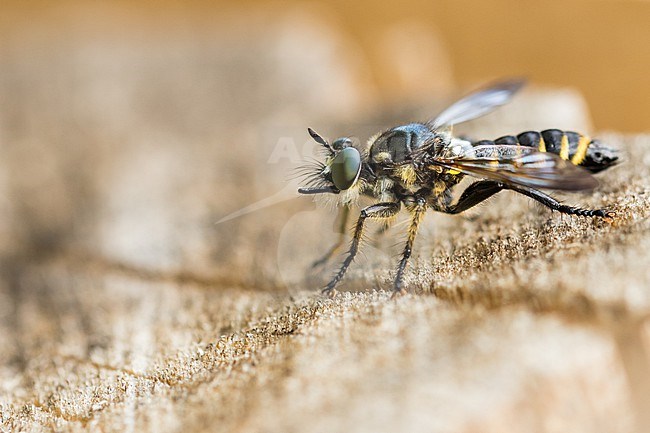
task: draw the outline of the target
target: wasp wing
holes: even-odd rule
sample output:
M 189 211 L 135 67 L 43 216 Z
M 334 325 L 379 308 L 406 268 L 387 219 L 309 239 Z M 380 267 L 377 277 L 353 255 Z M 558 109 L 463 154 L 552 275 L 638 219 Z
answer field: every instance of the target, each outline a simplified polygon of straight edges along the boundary
M 496 108 L 509 102 L 512 97 L 525 83 L 525 79 L 509 79 L 511 80 L 502 81 L 475 92 L 459 100 L 447 108 L 434 119 L 429 122 L 433 129 L 438 129 L 445 126 L 456 124 L 471 120 L 487 114 Z
M 593 189 L 598 185 L 597 181 L 590 173 L 563 159 L 552 153 L 540 152 L 536 149 L 522 146 L 504 145 L 484 145 L 475 147 L 458 156 L 442 156 L 434 158 L 433 164 L 476 177 L 489 179 L 529 187 L 572 191 Z

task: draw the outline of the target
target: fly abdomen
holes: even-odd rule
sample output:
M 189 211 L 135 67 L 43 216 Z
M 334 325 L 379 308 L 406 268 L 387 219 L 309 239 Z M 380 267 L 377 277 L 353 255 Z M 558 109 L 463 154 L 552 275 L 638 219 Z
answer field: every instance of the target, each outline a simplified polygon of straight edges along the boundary
M 617 163 L 618 159 L 617 152 L 599 142 L 579 133 L 570 131 L 563 131 L 556 129 L 549 129 L 540 132 L 536 131 L 527 131 L 515 136 L 510 135 L 501 137 L 493 141 L 483 140 L 472 144 L 477 145 L 493 144 L 510 145 L 518 145 L 537 148 L 541 152 L 548 152 L 556 154 L 561 158 L 569 161 L 576 165 L 583 167 L 593 173 L 601 171 Z

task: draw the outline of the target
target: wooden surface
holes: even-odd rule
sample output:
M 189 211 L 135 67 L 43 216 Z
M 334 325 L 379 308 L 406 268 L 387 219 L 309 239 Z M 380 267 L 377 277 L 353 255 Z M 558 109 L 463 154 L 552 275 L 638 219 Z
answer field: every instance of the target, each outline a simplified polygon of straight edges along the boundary
M 650 298 L 650 137 L 642 135 L 598 134 L 602 140 L 622 150 L 624 163 L 598 176 L 602 184 L 594 193 L 559 196 L 568 203 L 614 209 L 618 216 L 611 222 L 558 215 L 506 192 L 465 216 L 427 215 L 405 278 L 412 295 L 392 301 L 388 293 L 405 227 L 399 224 L 384 238 L 367 242 L 335 299 L 320 298 L 318 290 L 337 266 L 336 260 L 321 273 L 308 272 L 308 265 L 332 244 L 334 212 L 295 195 L 295 186 L 284 179 L 310 148 L 307 125 L 330 137 L 352 132 L 362 137 L 400 121 L 429 117 L 443 101 L 427 106 L 358 108 L 363 97 L 354 86 L 354 63 L 340 63 L 343 47 L 292 20 L 258 23 L 257 32 L 226 40 L 203 36 L 73 36 L 15 39 L 3 47 L 0 92 L 0 431 L 276 432 L 432 432 L 650 432 L 649 328 Z M 589 114 L 578 91 L 532 88 L 506 108 L 461 130 L 483 139 L 562 121 L 589 134 Z M 221 218 L 257 202 L 254 210 L 215 225 Z
M 433 245 L 433 254 L 420 252 L 410 271 L 409 286 L 419 294 L 392 301 L 375 283 L 386 286 L 391 272 L 366 264 L 346 286 L 365 290 L 325 300 L 312 290 L 265 291 L 143 271 L 101 259 L 61 254 L 38 263 L 4 262 L 1 377 L 3 390 L 0 420 L 5 430 L 56 431 L 370 431 L 566 431 L 645 431 L 649 404 L 648 339 L 650 233 L 647 178 L 650 166 L 643 154 L 647 141 L 636 138 L 612 140 L 630 153 L 628 165 L 605 175 L 600 192 L 581 201 L 594 206 L 609 205 L 620 214 L 614 223 L 552 215 L 523 201 L 507 206 L 511 221 L 505 224 L 496 204 L 473 221 L 463 220 L 445 236 L 419 238 L 419 243 Z

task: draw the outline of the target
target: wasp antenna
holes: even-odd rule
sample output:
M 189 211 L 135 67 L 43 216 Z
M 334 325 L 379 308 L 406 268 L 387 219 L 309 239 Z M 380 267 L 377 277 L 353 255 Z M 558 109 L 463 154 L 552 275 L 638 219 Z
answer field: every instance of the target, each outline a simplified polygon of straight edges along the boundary
M 329 143 L 321 136 L 312 129 L 307 127 L 309 135 L 317 142 L 322 145 L 331 152 L 333 153 L 334 152 Z

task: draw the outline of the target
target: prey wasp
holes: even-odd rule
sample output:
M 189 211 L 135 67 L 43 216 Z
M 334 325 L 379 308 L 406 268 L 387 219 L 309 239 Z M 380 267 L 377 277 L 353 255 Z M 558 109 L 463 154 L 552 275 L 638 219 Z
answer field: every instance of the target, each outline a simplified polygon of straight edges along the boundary
M 539 132 L 528 131 L 515 136 L 506 136 L 492 140 L 472 141 L 454 137 L 451 132 L 452 125 L 478 118 L 508 102 L 524 83 L 521 79 L 512 79 L 499 82 L 468 95 L 451 105 L 434 119 L 423 123 L 412 123 L 392 128 L 371 138 L 364 147 L 345 137 L 329 142 L 310 128 L 308 133 L 325 151 L 326 159 L 307 168 L 307 186 L 299 189 L 300 194 L 335 194 L 344 221 L 360 195 L 374 197 L 378 202 L 362 209 L 355 225 L 351 245 L 339 270 L 323 290 L 324 294 L 332 295 L 358 252 L 366 219 L 377 219 L 389 224 L 404 206 L 411 215 L 407 238 L 395 276 L 393 289 L 395 294 L 403 291 L 403 274 L 410 256 L 419 226 L 427 209 L 457 215 L 503 190 L 509 190 L 529 197 L 545 206 L 564 214 L 608 218 L 613 217 L 614 213 L 603 209 L 592 210 L 565 205 L 538 189 L 573 191 L 594 189 L 598 181 L 591 175 L 618 163 L 616 151 L 582 134 L 554 129 Z M 479 179 L 466 188 L 455 202 L 451 191 L 465 176 L 471 176 Z M 339 242 L 315 265 L 325 263 L 343 243 L 344 223 L 341 228 Z

